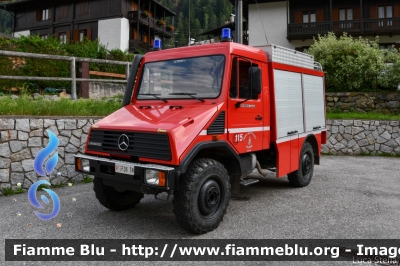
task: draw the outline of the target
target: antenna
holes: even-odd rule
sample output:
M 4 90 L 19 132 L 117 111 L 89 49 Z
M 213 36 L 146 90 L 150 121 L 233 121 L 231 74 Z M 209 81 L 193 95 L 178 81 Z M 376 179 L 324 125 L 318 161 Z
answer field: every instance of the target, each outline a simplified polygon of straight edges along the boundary
M 259 8 L 257 0 L 255 0 L 257 7 L 259 18 L 260 18 L 263 29 L 265 36 L 267 44 L 269 43 L 268 40 L 264 25 L 262 19 L 262 17 L 261 17 Z

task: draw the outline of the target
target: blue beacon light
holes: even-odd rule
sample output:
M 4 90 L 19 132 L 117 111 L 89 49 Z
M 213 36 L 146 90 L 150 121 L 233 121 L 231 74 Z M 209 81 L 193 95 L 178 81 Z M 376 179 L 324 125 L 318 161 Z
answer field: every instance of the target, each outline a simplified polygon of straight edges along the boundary
M 231 30 L 230 28 L 223 28 L 222 31 L 222 40 L 220 41 L 225 42 L 230 42 L 232 41 L 232 37 Z
M 158 39 L 154 40 L 153 49 L 154 50 L 161 50 L 162 46 L 161 40 L 156 40 Z

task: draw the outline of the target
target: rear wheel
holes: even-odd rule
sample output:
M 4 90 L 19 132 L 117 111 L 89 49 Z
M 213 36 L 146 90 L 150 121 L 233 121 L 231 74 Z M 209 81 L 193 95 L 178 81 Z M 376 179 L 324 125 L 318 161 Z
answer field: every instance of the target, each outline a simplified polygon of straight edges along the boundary
M 126 190 L 116 189 L 112 187 L 103 185 L 101 178 L 95 177 L 93 181 L 94 183 L 94 191 L 99 202 L 105 207 L 111 210 L 115 211 L 119 211 L 126 210 L 132 208 L 140 202 L 143 197 L 142 193 L 130 191 Z
M 288 175 L 289 182 L 292 186 L 297 187 L 303 187 L 308 186 L 310 182 L 313 175 L 314 163 L 314 154 L 313 149 L 310 143 L 306 141 L 303 145 L 300 156 L 300 163 L 299 168 L 297 171 L 293 172 Z
M 174 192 L 174 198 L 173 202 L 174 208 L 174 213 L 179 224 L 185 229 L 190 232 L 199 234 L 208 232 L 218 227 L 227 211 L 230 197 L 230 188 L 229 177 L 226 170 L 223 165 L 216 161 L 211 159 L 199 159 L 192 162 L 188 168 L 186 173 L 179 180 L 180 189 Z

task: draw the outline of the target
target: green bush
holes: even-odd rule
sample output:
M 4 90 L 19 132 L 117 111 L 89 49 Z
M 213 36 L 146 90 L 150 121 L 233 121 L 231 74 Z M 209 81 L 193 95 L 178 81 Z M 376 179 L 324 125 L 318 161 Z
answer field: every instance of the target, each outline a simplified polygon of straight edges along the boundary
M 70 63 L 67 61 L 30 58 L 25 58 L 26 64 L 22 67 L 21 67 L 19 75 L 26 76 L 49 77 L 70 77 Z M 42 40 L 38 35 L 34 35 L 27 37 L 21 37 L 18 41 L 18 51 L 22 52 L 44 54 L 58 55 L 67 56 L 68 54 L 64 47 L 54 38 L 49 38 Z M 51 87 L 53 88 L 57 87 L 70 88 L 70 82 L 42 81 L 33 82 L 40 88 L 43 89 L 47 87 Z
M 308 52 L 315 57 L 316 61 L 321 63 L 326 76 L 327 91 L 367 91 L 376 90 L 379 84 L 378 80 L 385 67 L 384 55 L 385 51 L 379 49 L 378 40 L 372 41 L 361 38 L 353 38 L 345 33 L 340 38 L 336 37 L 334 33 L 330 33 L 324 36 L 318 36 L 314 43 L 310 48 Z
M 385 60 L 386 64 L 378 80 L 380 86 L 384 88 L 386 88 L 390 90 L 396 90 L 398 86 L 400 83 L 400 54 L 398 50 L 393 48 L 392 50 L 386 52 L 385 55 Z

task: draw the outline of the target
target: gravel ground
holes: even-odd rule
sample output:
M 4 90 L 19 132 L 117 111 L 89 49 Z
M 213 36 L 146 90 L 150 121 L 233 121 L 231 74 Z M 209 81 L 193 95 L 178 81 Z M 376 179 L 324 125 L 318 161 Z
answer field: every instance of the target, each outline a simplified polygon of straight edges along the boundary
M 28 200 L 27 193 L 8 197 L 0 197 L 1 216 L 0 221 L 1 226 L 0 231 L 3 239 L 157 239 L 400 239 L 399 223 L 400 211 L 400 158 L 368 157 L 323 156 L 320 166 L 315 166 L 314 176 L 310 186 L 303 188 L 293 188 L 289 186 L 286 176 L 280 179 L 275 178 L 273 173 L 266 177 L 262 177 L 255 171 L 249 176 L 259 178 L 260 182 L 242 189 L 242 199 L 231 199 L 229 210 L 223 221 L 217 229 L 204 235 L 191 235 L 179 227 L 172 212 L 171 199 L 167 201 L 154 200 L 154 196 L 146 195 L 138 206 L 127 212 L 111 212 L 98 203 L 90 184 L 79 184 L 71 187 L 53 188 L 60 198 L 61 206 L 59 216 L 49 221 L 42 221 L 33 214 L 34 208 Z M 190 264 L 204 265 L 344 265 L 354 264 L 352 262 L 192 262 Z M 182 265 L 188 262 L 60 262 L 60 265 Z M 4 241 L 0 243 L 1 265 L 54 265 L 54 262 L 5 262 Z

